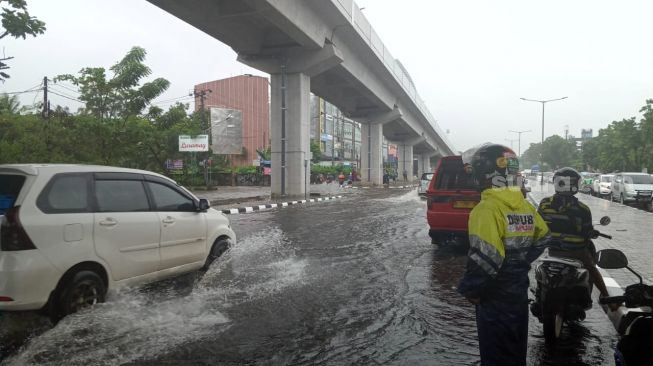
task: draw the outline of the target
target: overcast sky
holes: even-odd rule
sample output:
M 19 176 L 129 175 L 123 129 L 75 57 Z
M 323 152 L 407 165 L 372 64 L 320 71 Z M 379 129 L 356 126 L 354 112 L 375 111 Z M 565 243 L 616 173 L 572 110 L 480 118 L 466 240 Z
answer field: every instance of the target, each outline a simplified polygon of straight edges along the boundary
M 569 125 L 570 134 L 579 136 L 581 128 L 593 128 L 596 133 L 612 121 L 635 116 L 647 98 L 653 98 L 653 45 L 650 19 L 653 12 L 653 1 L 555 0 L 544 1 L 504 0 L 489 1 L 483 0 L 432 1 L 422 0 L 357 0 L 358 4 L 390 51 L 406 67 L 428 107 L 459 150 L 487 141 L 510 144 L 506 139 L 517 139 L 508 130 L 534 130 L 522 136 L 522 151 L 532 142 L 539 142 L 541 134 L 541 104 L 523 102 L 518 98 L 547 99 L 568 96 L 568 100 L 547 104 L 545 135 L 564 134 L 565 125 Z M 25 40 L 3 39 L 4 54 L 16 57 L 11 62 L 11 78 L 0 87 L 2 91 L 20 91 L 39 84 L 43 77 L 76 72 L 87 66 L 111 66 L 134 45 L 143 46 L 148 52 L 146 63 L 152 68 L 154 77 L 165 77 L 173 84 L 160 101 L 184 96 L 198 83 L 248 73 L 266 75 L 238 63 L 234 52 L 227 46 L 142 0 L 27 0 L 30 13 L 47 23 L 46 34 Z M 77 108 L 78 104 L 57 95 L 51 97 L 55 103 Z M 34 94 L 21 94 L 21 101 L 26 105 L 43 96 Z M 63 88 L 54 86 L 60 93 L 75 94 Z

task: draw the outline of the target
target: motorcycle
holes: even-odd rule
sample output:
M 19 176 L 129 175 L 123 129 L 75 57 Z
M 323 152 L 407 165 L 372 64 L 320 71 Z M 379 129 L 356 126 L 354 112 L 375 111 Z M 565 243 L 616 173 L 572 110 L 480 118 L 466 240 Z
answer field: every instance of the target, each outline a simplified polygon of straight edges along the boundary
M 624 253 L 616 249 L 605 249 L 597 253 L 597 265 L 604 269 L 627 269 L 639 278 L 639 283 L 627 286 L 623 295 L 606 297 L 599 300 L 601 305 L 618 304 L 626 304 L 613 311 L 604 305 L 605 310 L 620 336 L 615 351 L 615 365 L 620 366 L 638 366 L 651 365 L 651 351 L 653 347 L 653 286 L 644 284 L 641 276 L 628 266 L 628 261 Z
M 584 320 L 586 316 L 586 311 L 592 308 L 592 300 L 591 296 L 593 285 L 591 281 L 589 272 L 580 260 L 565 257 L 560 254 L 551 253 L 551 248 L 555 249 L 556 245 L 551 245 L 540 258 L 538 263 L 535 267 L 536 288 L 531 290 L 535 295 L 535 299 L 530 305 L 531 312 L 543 325 L 545 344 L 550 347 L 554 347 L 560 337 L 562 329 L 564 323 Z M 603 234 L 596 230 L 591 230 L 588 240 L 594 239 L 600 236 L 611 239 L 609 235 Z M 606 216 L 600 219 L 600 224 L 604 226 L 610 224 L 610 218 Z

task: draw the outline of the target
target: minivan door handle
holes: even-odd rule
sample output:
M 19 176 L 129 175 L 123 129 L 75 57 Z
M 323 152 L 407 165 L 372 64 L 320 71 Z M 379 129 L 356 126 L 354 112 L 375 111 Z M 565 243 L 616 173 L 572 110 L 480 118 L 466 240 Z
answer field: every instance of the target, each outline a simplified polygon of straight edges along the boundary
M 173 217 L 169 216 L 166 217 L 166 218 L 162 220 L 163 223 L 168 224 L 173 224 L 175 221 Z
M 109 227 L 117 225 L 118 222 L 114 219 L 109 217 L 104 220 L 103 220 L 98 223 L 102 226 L 106 226 Z

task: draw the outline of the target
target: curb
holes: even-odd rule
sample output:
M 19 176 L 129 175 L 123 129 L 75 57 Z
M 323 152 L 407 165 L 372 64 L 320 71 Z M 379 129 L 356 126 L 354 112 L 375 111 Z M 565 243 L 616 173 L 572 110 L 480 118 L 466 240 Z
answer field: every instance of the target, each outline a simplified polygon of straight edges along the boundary
M 385 188 L 382 184 L 381 186 L 363 186 L 357 187 L 355 186 L 350 188 L 353 189 L 373 189 L 371 188 L 385 189 L 386 187 Z M 406 189 L 419 187 L 416 185 L 407 185 L 405 186 L 389 186 L 386 188 L 393 189 Z
M 269 209 L 276 208 L 285 207 L 293 205 L 309 203 L 314 202 L 319 202 L 333 200 L 338 199 L 344 196 L 333 196 L 331 197 L 317 198 L 311 199 L 286 202 L 244 207 L 227 209 L 221 210 L 222 214 L 233 215 L 243 213 L 250 213 L 258 211 L 263 211 Z

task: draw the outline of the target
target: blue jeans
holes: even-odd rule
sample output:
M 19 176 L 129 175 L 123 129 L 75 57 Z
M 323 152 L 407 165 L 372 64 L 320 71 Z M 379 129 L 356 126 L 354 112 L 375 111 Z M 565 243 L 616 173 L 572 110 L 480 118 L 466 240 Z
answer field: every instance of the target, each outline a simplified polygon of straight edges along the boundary
M 526 366 L 528 336 L 528 305 L 526 301 L 522 303 L 510 303 L 494 301 L 482 301 L 480 305 L 476 305 L 476 315 L 481 361 L 481 366 Z

